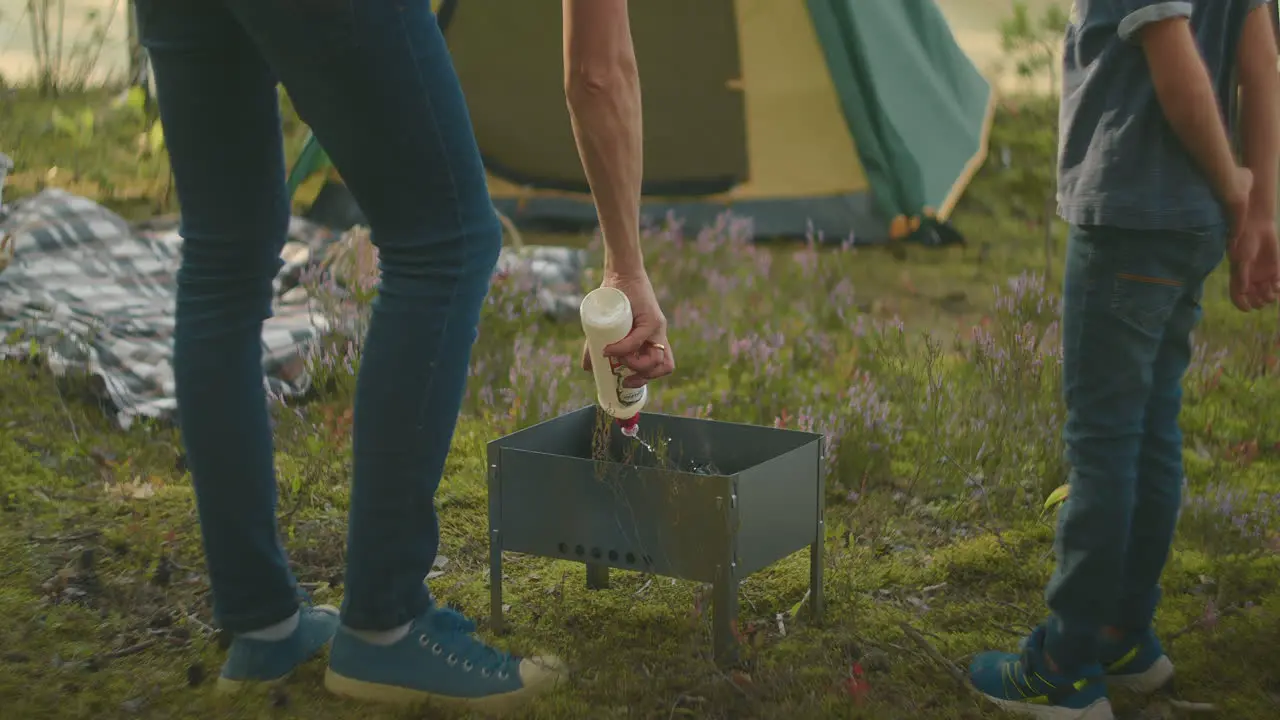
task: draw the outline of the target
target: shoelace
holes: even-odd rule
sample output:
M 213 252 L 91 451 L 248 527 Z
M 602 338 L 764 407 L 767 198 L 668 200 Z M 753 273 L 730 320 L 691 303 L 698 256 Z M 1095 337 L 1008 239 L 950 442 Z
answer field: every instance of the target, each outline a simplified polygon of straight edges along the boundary
M 477 628 L 475 623 L 453 609 L 447 608 L 437 608 L 429 615 L 431 627 L 432 640 L 437 643 L 457 661 L 463 663 L 464 668 L 476 668 L 493 673 L 508 671 L 507 665 L 514 659 L 510 654 L 489 646 L 472 636 Z
M 1047 631 L 1043 624 L 1035 628 L 1031 634 L 1020 643 L 1020 654 L 1019 663 L 1024 682 L 1028 691 L 1037 688 L 1032 683 L 1033 678 L 1039 681 L 1037 685 L 1043 686 L 1040 691 L 1046 691 L 1053 687 L 1035 672 L 1037 656 L 1043 654 L 1044 638 Z

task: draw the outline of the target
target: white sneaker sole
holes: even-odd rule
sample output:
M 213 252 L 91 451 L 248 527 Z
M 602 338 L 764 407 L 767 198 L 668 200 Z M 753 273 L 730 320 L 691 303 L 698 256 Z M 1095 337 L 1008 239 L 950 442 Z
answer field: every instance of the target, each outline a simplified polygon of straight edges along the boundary
M 984 695 L 990 701 L 1008 711 L 1015 714 L 1040 720 L 1115 720 L 1113 709 L 1108 699 L 1100 699 L 1084 709 L 1076 709 L 1039 705 L 1000 699 Z
M 563 663 L 553 657 L 525 658 L 520 665 L 522 688 L 510 692 L 474 698 L 466 698 L 438 695 L 408 688 L 359 680 L 342 676 L 329 667 L 323 684 L 333 694 L 358 700 L 409 707 L 431 704 L 458 709 L 467 709 L 491 715 L 504 715 L 520 708 L 535 696 L 551 690 L 566 679 L 567 671 Z
M 1140 694 L 1150 694 L 1164 687 L 1174 676 L 1174 665 L 1167 656 L 1162 656 L 1144 672 L 1124 675 L 1108 675 L 1105 681 L 1109 688 L 1118 688 Z

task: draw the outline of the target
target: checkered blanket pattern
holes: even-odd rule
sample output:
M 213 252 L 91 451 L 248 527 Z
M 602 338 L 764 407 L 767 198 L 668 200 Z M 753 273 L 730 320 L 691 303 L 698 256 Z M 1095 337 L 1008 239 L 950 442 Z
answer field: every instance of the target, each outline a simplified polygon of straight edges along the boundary
M 15 253 L 10 265 L 0 272 L 0 358 L 27 355 L 34 339 L 54 373 L 85 370 L 113 406 L 120 426 L 127 427 L 139 416 L 171 421 L 176 405 L 171 359 L 177 272 L 182 244 L 174 221 L 132 226 L 94 201 L 54 188 L 9 206 L 7 215 L 0 215 L 0 236 L 9 235 Z M 274 316 L 265 323 L 262 335 L 265 383 L 272 394 L 288 398 L 303 395 L 311 388 L 307 369 L 308 352 L 329 327 L 297 293 L 302 275 L 322 257 L 327 246 L 339 239 L 338 233 L 294 217 L 282 256 L 287 260 L 276 280 L 277 299 Z M 529 248 L 516 252 L 505 247 L 498 272 L 523 268 L 537 277 L 536 301 L 543 311 L 557 318 L 576 317 L 585 252 L 566 248 Z

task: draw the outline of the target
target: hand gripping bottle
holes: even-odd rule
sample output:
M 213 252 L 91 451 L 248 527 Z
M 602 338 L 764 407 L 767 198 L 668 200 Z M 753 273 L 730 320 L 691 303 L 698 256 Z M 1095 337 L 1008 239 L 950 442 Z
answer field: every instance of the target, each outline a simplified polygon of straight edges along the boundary
M 638 432 L 639 413 L 647 399 L 647 386 L 636 388 L 624 387 L 623 380 L 633 373 L 616 358 L 604 356 L 604 348 L 624 338 L 632 330 L 633 317 L 629 297 L 616 288 L 602 287 L 589 292 L 583 299 L 580 306 L 581 323 L 586 337 L 594 377 L 598 393 L 598 402 L 605 412 L 616 419 L 625 435 L 635 437 Z

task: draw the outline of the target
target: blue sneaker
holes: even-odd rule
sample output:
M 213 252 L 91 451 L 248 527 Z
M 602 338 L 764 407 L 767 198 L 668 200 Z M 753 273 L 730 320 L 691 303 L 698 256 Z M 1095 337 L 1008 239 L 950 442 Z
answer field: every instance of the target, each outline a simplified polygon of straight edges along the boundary
M 1080 677 L 1067 677 L 1049 671 L 1043 655 L 1044 627 L 1039 627 L 1025 642 L 1021 653 L 985 652 L 976 656 L 971 663 L 970 680 L 976 690 L 989 700 L 1010 712 L 1044 720 L 1114 720 L 1114 714 L 1102 679 L 1103 671 L 1100 666 L 1089 667 Z
M 1148 629 L 1140 635 L 1122 641 L 1104 640 L 1101 653 L 1108 686 L 1121 688 L 1140 694 L 1152 693 L 1164 687 L 1174 676 L 1174 665 L 1164 652 L 1161 643 L 1152 630 Z
M 476 624 L 451 609 L 433 607 L 413 621 L 407 635 L 392 645 L 377 645 L 366 642 L 342 627 L 334 639 L 324 685 L 335 694 L 356 699 L 403 705 L 414 705 L 426 702 L 498 715 L 518 707 L 539 693 L 553 688 L 565 675 L 564 665 L 554 657 L 520 658 L 490 647 L 473 636 Z
M 316 606 L 305 605 L 299 608 L 299 625 L 289 637 L 275 641 L 261 640 L 239 636 L 233 638 L 217 684 L 218 691 L 235 693 L 249 685 L 270 685 L 282 681 L 299 665 L 318 654 L 332 639 L 339 624 L 338 608 L 324 605 Z

